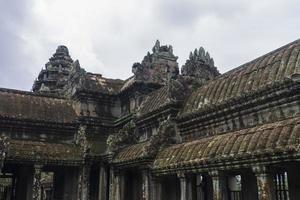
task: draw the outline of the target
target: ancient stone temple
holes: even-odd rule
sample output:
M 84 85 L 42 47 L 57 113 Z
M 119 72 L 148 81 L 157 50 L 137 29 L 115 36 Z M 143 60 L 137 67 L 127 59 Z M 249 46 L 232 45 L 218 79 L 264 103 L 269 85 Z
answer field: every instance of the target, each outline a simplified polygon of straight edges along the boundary
M 224 74 L 219 73 L 210 54 L 201 47 L 192 52 L 180 70 L 172 46 L 162 46 L 158 40 L 141 62 L 132 65 L 133 76 L 125 80 L 106 78 L 99 74 L 87 72 L 80 66 L 79 61 L 73 61 L 66 46 L 59 46 L 54 54 L 38 75 L 31 92 L 0 88 L 0 200 L 7 200 L 300 200 L 300 95 L 300 40 L 297 40 L 232 70 Z

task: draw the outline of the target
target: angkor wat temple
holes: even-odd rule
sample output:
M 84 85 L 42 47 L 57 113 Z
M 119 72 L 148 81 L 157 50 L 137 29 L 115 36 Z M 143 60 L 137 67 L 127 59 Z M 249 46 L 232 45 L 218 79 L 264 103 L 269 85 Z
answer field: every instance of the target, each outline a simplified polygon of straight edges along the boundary
M 232 70 L 224 74 L 219 73 L 210 54 L 201 47 L 192 52 L 180 72 L 176 57 L 171 46 L 163 46 L 157 41 L 151 52 L 147 53 L 142 62 L 133 64 L 132 71 L 134 75 L 126 80 L 108 79 L 99 74 L 89 73 L 70 57 L 67 47 L 60 45 L 39 74 L 33 85 L 32 92 L 0 88 L 0 200 L 258 200 L 300 200 L 300 104 L 300 73 L 300 40 L 297 40 Z

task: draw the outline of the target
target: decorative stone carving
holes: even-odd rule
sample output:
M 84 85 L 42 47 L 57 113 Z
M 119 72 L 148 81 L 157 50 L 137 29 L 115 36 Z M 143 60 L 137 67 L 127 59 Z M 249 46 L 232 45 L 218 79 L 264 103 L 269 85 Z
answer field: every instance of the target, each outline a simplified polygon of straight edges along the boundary
M 159 41 L 157 40 L 153 48 L 152 49 L 152 55 L 148 52 L 141 63 L 134 63 L 132 69 L 133 74 L 134 72 L 134 79 L 138 81 L 150 82 L 162 84 L 165 84 L 167 80 L 171 78 L 171 77 L 175 77 L 179 74 L 179 70 L 177 61 L 178 57 L 174 56 L 173 51 L 173 49 L 171 45 L 170 46 L 164 45 L 166 46 L 161 46 Z
M 69 72 L 70 72 L 73 61 L 69 54 L 69 52 L 66 46 L 60 45 L 62 46 L 58 46 L 57 50 L 49 60 L 49 62 L 45 64 L 45 69 L 42 69 L 37 79 L 34 83 L 32 90 L 35 92 L 48 93 L 56 92 L 60 92 L 67 83 L 68 81 Z
M 186 62 L 185 65 L 182 66 L 181 71 L 182 75 L 185 76 L 189 76 L 194 77 L 198 79 L 202 79 L 203 81 L 208 80 L 210 80 L 214 78 L 220 74 L 217 69 L 214 65 L 214 61 L 213 58 L 211 58 L 209 53 L 205 51 L 203 47 L 200 47 L 199 50 L 195 48 L 194 52 L 190 52 L 190 54 L 189 58 Z
M 86 128 L 88 128 L 84 125 L 80 125 L 77 133 L 75 139 L 75 144 L 80 145 L 81 149 L 81 153 L 82 152 L 84 157 L 86 157 L 90 150 L 89 142 L 88 141 L 86 135 Z
M 64 96 L 70 97 L 71 96 L 78 90 L 79 90 L 84 87 L 84 84 L 87 72 L 82 68 L 81 68 L 80 64 L 78 60 L 77 60 L 73 63 L 72 63 L 70 72 L 68 78 L 68 84 L 65 85 L 62 92 Z
M 107 140 L 108 150 L 108 152 L 113 153 L 117 151 L 119 149 L 129 144 L 133 144 L 137 142 L 138 141 L 138 137 L 136 133 L 136 126 L 132 119 L 130 122 L 129 122 L 120 129 L 116 134 L 112 135 L 109 136 Z
M 90 176 L 91 166 L 89 164 L 85 164 L 87 165 L 82 166 L 79 172 L 79 177 L 78 194 L 79 200 L 89 200 L 90 194 L 90 189 L 89 191 L 90 185 Z
M 3 166 L 3 163 L 6 156 L 9 145 L 9 141 L 8 137 L 4 136 L 3 135 L 0 139 L 0 174 Z
M 35 165 L 34 168 L 33 190 L 33 200 L 41 200 L 42 198 L 41 182 L 41 178 L 42 166 L 38 165 Z
M 186 93 L 186 89 L 183 83 L 178 79 L 170 79 L 167 85 L 168 89 L 168 94 L 169 98 L 173 101 L 177 101 L 185 99 L 184 98 Z
M 158 128 L 157 134 L 150 137 L 149 142 L 144 148 L 144 155 L 150 157 L 155 156 L 159 149 L 164 147 L 165 145 L 169 144 L 176 143 L 176 135 L 177 137 L 176 130 L 176 123 L 172 120 L 169 118 L 161 122 Z
M 266 166 L 262 166 L 258 165 L 257 166 L 253 166 L 253 168 L 252 169 L 256 176 L 257 181 L 258 195 L 258 199 L 261 200 L 269 200 L 274 199 L 274 193 L 273 189 L 274 189 L 272 176 L 271 175 L 269 172 L 268 168 Z

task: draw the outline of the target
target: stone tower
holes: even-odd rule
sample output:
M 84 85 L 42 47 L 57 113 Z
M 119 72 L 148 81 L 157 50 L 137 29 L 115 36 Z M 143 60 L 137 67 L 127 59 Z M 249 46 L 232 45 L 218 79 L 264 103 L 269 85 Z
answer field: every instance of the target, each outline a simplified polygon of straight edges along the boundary
M 161 46 L 159 41 L 157 40 L 153 48 L 152 47 L 152 52 L 150 55 L 149 51 L 141 63 L 135 63 L 132 68 L 132 73 L 133 71 L 135 80 L 147 82 L 159 83 L 160 84 L 165 84 L 169 78 L 177 76 L 179 73 L 179 69 L 177 61 L 178 57 L 173 55 L 173 49 L 171 45 L 167 46 L 168 45 Z
M 49 62 L 45 64 L 45 69 L 42 69 L 39 74 L 37 79 L 34 83 L 32 90 L 35 92 L 49 93 L 60 92 L 67 83 L 68 78 L 73 62 L 72 58 L 70 57 L 69 52 L 66 46 L 61 45 L 57 47 L 56 51 L 53 55 L 49 60 Z
M 190 52 L 190 55 L 188 61 L 187 59 L 185 65 L 182 66 L 181 71 L 182 75 L 185 76 L 193 77 L 202 81 L 205 81 L 210 80 L 221 74 L 220 73 L 214 65 L 214 61 L 213 58 L 211 58 L 209 53 L 205 51 L 203 47 L 200 47 L 199 50 L 195 48 L 194 52 Z

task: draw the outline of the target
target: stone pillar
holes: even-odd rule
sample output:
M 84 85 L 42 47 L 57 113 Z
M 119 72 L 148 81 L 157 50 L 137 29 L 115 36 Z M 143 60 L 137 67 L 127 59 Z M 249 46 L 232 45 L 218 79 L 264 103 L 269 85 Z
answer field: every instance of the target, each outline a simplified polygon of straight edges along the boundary
M 143 186 L 142 184 L 143 195 L 142 193 L 143 197 L 143 200 L 150 200 L 151 196 L 150 198 L 150 179 L 148 170 L 144 170 L 143 172 L 142 170 L 142 180 L 143 184 L 142 182 Z
M 124 183 L 123 176 L 120 171 L 114 171 L 114 175 L 115 175 L 114 179 L 115 195 L 114 200 L 123 200 L 124 196 L 123 194 L 124 190 Z
M 182 173 L 178 174 L 177 175 L 180 180 L 180 200 L 186 200 L 187 198 L 187 184 L 186 175 Z
M 190 180 L 188 175 L 183 173 L 178 173 L 177 175 L 180 180 L 180 195 L 181 193 L 180 198 L 182 200 L 192 200 L 192 195 L 191 180 Z
M 151 176 L 151 180 L 150 185 L 151 189 L 150 189 L 152 194 L 151 195 L 151 200 L 161 200 L 162 198 L 162 186 L 160 178 L 158 177 Z
M 217 171 L 212 171 L 209 173 L 212 179 L 213 189 L 213 200 L 226 200 L 227 198 L 227 193 L 226 180 L 224 176 L 221 172 Z
M 115 189 L 114 184 L 115 186 L 115 180 L 114 169 L 112 168 L 110 168 L 110 172 L 109 187 L 109 200 L 114 200 L 115 193 Z
M 255 173 L 257 182 L 258 196 L 258 200 L 272 200 L 274 197 L 274 188 L 273 181 L 272 177 L 269 172 L 265 166 L 257 166 L 253 167 L 253 172 Z
M 35 165 L 34 168 L 33 186 L 33 198 L 31 199 L 36 200 L 40 200 L 42 199 L 41 184 L 41 178 L 42 166 L 40 165 Z
M 89 188 L 90 174 L 91 166 L 88 164 L 87 164 L 83 166 L 82 167 L 79 174 L 79 199 L 82 200 L 89 200 Z
M 102 164 L 101 164 L 100 168 L 99 177 L 100 181 L 99 179 L 99 198 L 97 199 L 102 200 L 107 200 L 107 189 L 108 185 L 107 180 L 108 176 L 107 178 L 107 167 Z

